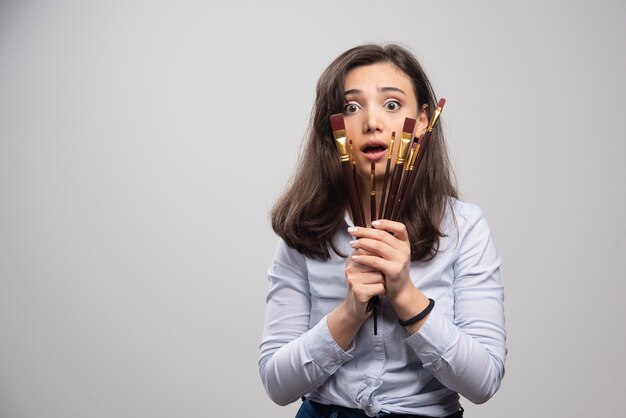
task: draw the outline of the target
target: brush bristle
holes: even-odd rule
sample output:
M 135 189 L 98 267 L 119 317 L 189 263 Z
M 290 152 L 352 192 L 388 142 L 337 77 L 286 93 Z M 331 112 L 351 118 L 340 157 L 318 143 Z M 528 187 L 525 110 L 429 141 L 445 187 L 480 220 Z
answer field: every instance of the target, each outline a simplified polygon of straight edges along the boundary
M 340 114 L 334 114 L 330 116 L 330 120 L 333 132 L 339 131 L 341 130 L 345 130 L 345 125 L 344 121 L 343 114 L 339 113 Z
M 405 120 L 403 130 L 402 132 L 413 134 L 413 132 L 416 122 L 416 120 L 411 118 L 405 118 Z
M 437 107 L 442 108 L 444 107 L 446 100 L 445 98 L 441 98 L 438 103 Z

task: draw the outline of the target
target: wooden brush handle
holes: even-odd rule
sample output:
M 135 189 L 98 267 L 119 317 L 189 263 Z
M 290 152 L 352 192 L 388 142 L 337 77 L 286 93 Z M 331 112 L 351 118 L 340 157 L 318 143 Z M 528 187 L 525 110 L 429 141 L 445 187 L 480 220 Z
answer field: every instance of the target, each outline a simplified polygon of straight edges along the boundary
M 410 191 L 412 189 L 416 179 L 418 170 L 420 166 L 428 147 L 427 148 L 430 138 L 430 132 L 427 132 L 421 142 L 421 145 L 412 170 L 407 174 L 409 174 L 403 191 L 401 195 L 400 194 L 399 206 L 395 212 L 392 220 L 399 221 L 403 213 L 406 206 Z
M 410 191 L 413 187 L 415 181 L 417 170 L 413 170 L 409 171 L 406 175 L 407 179 L 406 184 L 403 191 L 398 200 L 398 204 L 394 211 L 393 219 L 392 220 L 396 221 L 400 221 L 405 208 Z
M 390 159 L 387 159 L 385 172 L 384 177 L 383 186 L 379 211 L 378 217 L 379 219 L 383 218 L 385 205 L 386 201 L 385 202 L 388 183 L 388 177 L 390 166 Z
M 359 226 L 361 227 L 365 226 L 364 220 L 361 215 L 361 211 L 355 182 L 354 179 L 354 175 L 352 169 L 352 165 L 350 161 L 345 161 L 341 163 L 348 194 L 350 207 L 355 226 Z
M 404 173 L 397 192 L 395 201 L 391 215 L 390 219 L 394 221 L 398 221 L 398 212 L 402 202 L 403 198 L 406 194 L 407 182 L 409 174 L 410 176 L 411 171 Z
M 396 163 L 394 169 L 390 186 L 388 196 L 386 200 L 386 205 L 384 213 L 384 219 L 391 219 L 392 212 L 397 198 L 397 194 L 401 179 L 403 174 L 404 164 L 400 164 Z

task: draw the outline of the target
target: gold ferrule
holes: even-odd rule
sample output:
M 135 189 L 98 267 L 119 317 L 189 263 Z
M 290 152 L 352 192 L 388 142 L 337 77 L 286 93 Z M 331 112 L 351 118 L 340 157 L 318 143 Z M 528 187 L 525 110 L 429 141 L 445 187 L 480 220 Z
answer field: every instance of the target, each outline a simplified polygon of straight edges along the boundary
M 435 126 L 442 111 L 442 109 L 441 107 L 437 107 L 435 111 L 432 119 L 427 129 L 430 133 L 434 128 L 434 126 Z
M 412 148 L 411 153 L 411 154 L 409 158 L 409 164 L 408 162 L 409 168 L 409 170 L 413 170 L 415 163 L 416 160 L 419 153 L 420 148 L 421 144 L 417 143 L 414 152 Z
M 415 160 L 415 148 L 411 147 L 409 154 L 409 155 L 405 169 L 407 171 L 409 171 L 413 169 L 413 165 Z
M 394 149 L 395 135 L 395 131 L 392 135 L 389 149 L 388 154 L 388 159 L 391 159 L 393 150 Z
M 352 165 L 356 165 L 356 162 L 354 158 L 354 151 L 352 143 L 350 143 L 349 146 L 349 157 L 352 163 Z
M 340 161 L 343 162 L 350 160 L 347 143 L 346 130 L 333 131 L 336 147 L 339 153 Z
M 401 138 L 396 164 L 403 164 L 406 162 L 407 156 L 409 152 L 411 143 L 413 138 L 412 133 L 403 132 Z

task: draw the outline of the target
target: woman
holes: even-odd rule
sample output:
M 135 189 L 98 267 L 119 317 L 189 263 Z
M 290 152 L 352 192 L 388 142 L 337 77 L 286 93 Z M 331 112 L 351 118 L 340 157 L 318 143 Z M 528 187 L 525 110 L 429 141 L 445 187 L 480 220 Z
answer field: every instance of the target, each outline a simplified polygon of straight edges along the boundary
M 363 45 L 344 52 L 325 70 L 318 83 L 312 125 L 295 178 L 272 210 L 272 227 L 281 238 L 268 274 L 270 282 L 265 326 L 259 362 L 261 376 L 269 396 L 281 406 L 305 397 L 297 417 L 344 416 L 462 416 L 459 394 L 478 404 L 487 401 L 498 389 L 503 375 L 506 355 L 502 288 L 499 278 L 500 263 L 490 231 L 478 207 L 457 200 L 440 125 L 434 129 L 400 223 L 380 218 L 366 227 L 355 228 L 349 212 L 345 187 L 328 116 L 343 111 L 347 134 L 353 146 L 364 213 L 369 213 L 369 178 L 371 161 L 376 162 L 377 190 L 381 190 L 391 132 L 401 132 L 406 116 L 417 120 L 414 135 L 421 136 L 437 103 L 429 82 L 416 59 L 400 46 Z M 373 332 L 373 318 L 367 302 L 376 295 L 380 298 L 377 333 Z

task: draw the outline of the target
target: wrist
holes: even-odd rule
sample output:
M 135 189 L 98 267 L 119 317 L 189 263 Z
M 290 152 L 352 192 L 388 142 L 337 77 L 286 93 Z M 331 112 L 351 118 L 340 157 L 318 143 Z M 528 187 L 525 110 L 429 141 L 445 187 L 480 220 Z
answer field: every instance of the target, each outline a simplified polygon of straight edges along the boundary
M 331 313 L 331 315 L 334 315 L 336 320 L 341 322 L 345 326 L 351 328 L 359 328 L 365 321 L 369 316 L 366 312 L 365 307 L 362 311 L 364 312 L 357 312 L 354 306 L 345 299 L 344 302 L 338 305 Z
M 399 318 L 399 324 L 405 327 L 409 328 L 425 319 L 430 313 L 434 307 L 435 303 L 434 300 L 429 298 L 429 303 L 426 308 L 413 317 L 409 318 L 405 320 Z
M 333 311 L 330 312 L 327 318 L 327 324 L 332 337 L 342 350 L 347 351 L 355 336 L 365 320 L 356 315 L 345 302 L 336 307 Z
M 424 310 L 429 305 L 429 300 L 420 290 L 413 286 L 411 288 L 407 288 L 405 291 L 398 293 L 395 299 L 390 301 L 397 315 L 400 320 L 405 320 L 413 317 Z

